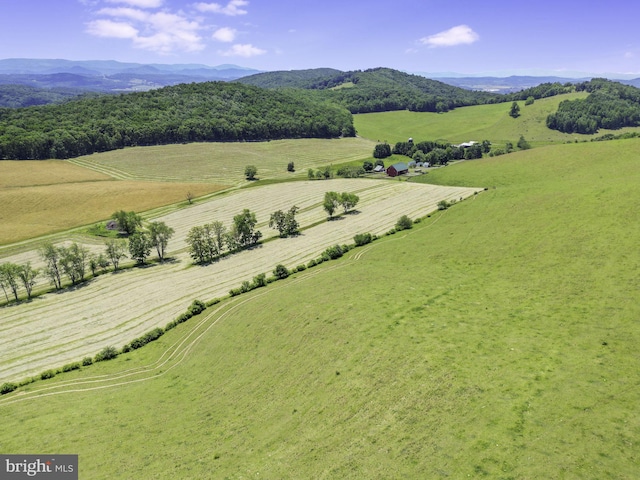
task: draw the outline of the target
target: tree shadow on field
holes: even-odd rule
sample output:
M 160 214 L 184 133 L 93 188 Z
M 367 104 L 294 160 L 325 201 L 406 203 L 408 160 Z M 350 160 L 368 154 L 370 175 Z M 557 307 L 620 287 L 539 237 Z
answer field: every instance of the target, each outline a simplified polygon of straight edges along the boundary
M 331 222 L 344 220 L 344 217 L 342 216 L 337 216 L 333 217 L 329 217 L 328 216 L 327 221 Z
M 346 215 L 358 215 L 362 212 L 358 210 L 348 210 L 350 211 L 343 213 Z

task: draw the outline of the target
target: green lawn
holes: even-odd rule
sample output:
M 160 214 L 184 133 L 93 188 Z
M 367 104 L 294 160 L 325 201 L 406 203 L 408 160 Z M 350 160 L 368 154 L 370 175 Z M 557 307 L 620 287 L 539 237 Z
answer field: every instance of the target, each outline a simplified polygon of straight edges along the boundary
M 79 453 L 81 478 L 359 478 L 634 479 L 640 469 L 640 415 L 640 372 L 638 362 L 640 303 L 640 190 L 639 139 L 622 141 L 551 146 L 483 160 L 463 162 L 427 174 L 433 183 L 487 186 L 488 190 L 401 232 L 350 252 L 344 259 L 325 264 L 210 309 L 141 350 L 87 369 L 28 386 L 30 392 L 89 376 L 111 375 L 100 382 L 48 390 L 44 393 L 115 384 L 120 386 L 29 399 L 23 390 L 0 398 L 0 452 Z M 115 373 L 149 364 L 190 330 L 203 336 L 168 351 L 182 352 L 155 370 L 116 379 Z M 125 384 L 154 374 L 150 380 Z
M 506 103 L 458 108 L 446 113 L 426 113 L 401 111 L 354 115 L 354 124 L 360 136 L 381 142 L 386 141 L 392 145 L 399 141 L 405 141 L 411 136 L 416 142 L 424 140 L 441 140 L 457 144 L 471 140 L 480 141 L 487 139 L 498 146 L 503 146 L 507 142 L 511 142 L 515 146 L 521 134 L 534 147 L 544 145 L 586 140 L 608 133 L 619 134 L 628 131 L 640 131 L 640 128 L 629 128 L 616 131 L 602 130 L 596 135 L 565 134 L 546 128 L 546 117 L 551 113 L 555 112 L 560 101 L 586 97 L 586 93 L 574 93 L 538 100 L 528 106 L 524 106 L 524 101 L 519 102 L 521 116 L 515 119 L 508 115 L 512 103 Z

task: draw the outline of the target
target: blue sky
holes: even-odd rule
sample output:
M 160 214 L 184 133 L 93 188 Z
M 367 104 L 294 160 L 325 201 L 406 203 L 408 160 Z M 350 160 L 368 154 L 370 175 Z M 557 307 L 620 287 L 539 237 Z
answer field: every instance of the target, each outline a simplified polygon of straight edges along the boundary
M 199 63 L 213 66 L 228 63 L 264 70 L 283 70 L 328 67 L 344 70 L 363 69 L 383 66 L 411 72 L 457 72 L 465 74 L 550 74 L 571 76 L 581 72 L 592 74 L 619 73 L 640 75 L 640 37 L 637 25 L 640 7 L 634 0 L 591 2 L 568 0 L 526 2 L 499 0 L 370 0 L 366 1 L 330 0 L 202 0 L 0 0 L 0 58 L 60 58 L 74 60 L 111 60 L 146 63 Z

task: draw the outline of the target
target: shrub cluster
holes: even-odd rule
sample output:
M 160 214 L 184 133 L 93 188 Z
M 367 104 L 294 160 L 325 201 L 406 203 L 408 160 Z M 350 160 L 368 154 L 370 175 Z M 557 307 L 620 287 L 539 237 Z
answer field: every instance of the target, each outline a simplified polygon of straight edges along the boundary
M 4 395 L 12 392 L 18 388 L 17 384 L 10 382 L 6 382 L 0 386 L 0 395 Z
M 362 246 L 372 242 L 373 239 L 371 234 L 369 233 L 364 233 L 360 234 L 356 234 L 354 237 L 354 242 L 356 246 Z
M 167 324 L 164 330 L 165 332 L 171 329 L 176 327 L 178 324 L 183 323 L 188 320 L 192 317 L 199 314 L 206 309 L 206 304 L 201 301 L 196 299 L 192 303 L 187 310 L 187 311 L 180 315 L 175 319 Z
M 97 362 L 110 360 L 117 357 L 119 353 L 115 347 L 111 346 L 107 346 L 102 350 L 94 357 L 94 361 Z
M 411 229 L 413 225 L 413 221 L 406 215 L 402 215 L 397 222 L 395 227 L 395 231 L 400 231 L 408 229 Z
M 252 290 L 266 286 L 269 282 L 265 274 L 261 273 L 253 278 L 253 282 L 245 281 L 242 283 L 241 287 L 232 289 L 229 291 L 229 295 L 232 297 L 248 292 Z
M 81 367 L 81 363 L 79 362 L 75 362 L 63 366 L 62 369 L 63 372 L 66 372 L 80 369 Z
M 126 345 L 122 349 L 122 353 L 126 353 L 133 350 L 140 348 L 145 345 L 157 339 L 164 334 L 164 330 L 158 327 L 135 339 Z

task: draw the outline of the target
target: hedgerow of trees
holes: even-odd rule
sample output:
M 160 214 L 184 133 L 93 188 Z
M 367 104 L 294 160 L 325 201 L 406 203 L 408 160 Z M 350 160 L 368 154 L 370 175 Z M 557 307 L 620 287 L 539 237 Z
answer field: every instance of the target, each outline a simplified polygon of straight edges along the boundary
M 78 99 L 59 105 L 38 106 L 18 109 L 0 108 L 0 159 L 62 159 L 131 146 L 154 145 L 202 141 L 250 141 L 289 138 L 332 138 L 355 135 L 352 116 L 344 107 L 314 99 L 302 91 L 273 91 L 236 83 L 207 82 L 178 85 L 150 91 Z
M 192 227 L 186 237 L 190 255 L 195 262 L 201 264 L 211 263 L 227 253 L 232 253 L 256 245 L 263 234 L 255 228 L 257 223 L 256 214 L 245 208 L 242 213 L 235 216 L 229 230 L 221 222 L 217 221 L 200 226 Z

